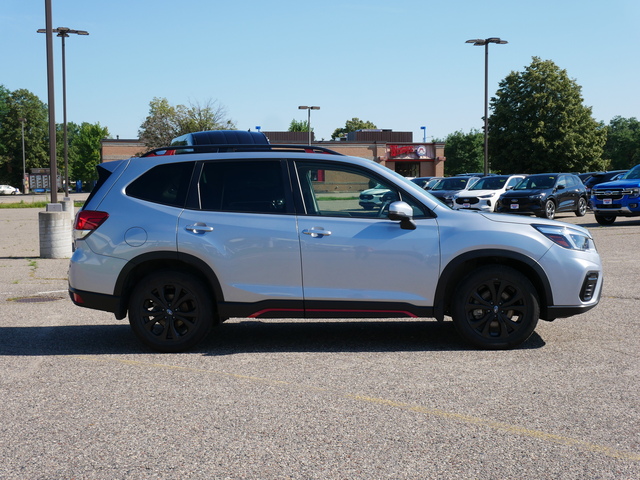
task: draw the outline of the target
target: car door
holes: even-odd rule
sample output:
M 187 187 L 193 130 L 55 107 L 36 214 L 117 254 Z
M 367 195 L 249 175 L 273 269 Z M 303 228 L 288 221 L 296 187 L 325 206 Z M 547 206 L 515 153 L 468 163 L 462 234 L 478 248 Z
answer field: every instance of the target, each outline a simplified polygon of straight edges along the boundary
M 557 211 L 569 211 L 577 209 L 577 203 L 578 193 L 576 187 L 572 186 L 568 175 L 560 175 L 556 184 Z
M 197 173 L 197 202 L 183 212 L 179 219 L 177 231 L 178 251 L 182 254 L 189 254 L 206 262 L 217 277 L 223 292 L 225 302 L 250 303 L 264 301 L 298 301 L 302 308 L 302 283 L 299 242 L 290 188 L 285 188 L 285 175 L 282 160 L 238 160 L 232 161 L 217 161 L 205 162 Z
M 437 222 L 435 218 L 428 218 L 423 207 L 392 183 L 379 177 L 367 169 L 339 164 L 295 161 L 295 169 L 305 209 L 298 217 L 298 229 L 302 262 L 303 289 L 307 316 L 326 316 L 331 312 L 358 310 L 369 316 L 391 316 L 402 313 L 401 304 L 432 306 L 439 269 L 440 250 Z M 400 199 L 409 203 L 414 207 L 415 230 L 402 229 L 399 223 L 390 220 L 386 217 L 389 203 Z M 359 193 L 378 183 L 388 189 L 379 208 L 368 210 L 359 205 Z

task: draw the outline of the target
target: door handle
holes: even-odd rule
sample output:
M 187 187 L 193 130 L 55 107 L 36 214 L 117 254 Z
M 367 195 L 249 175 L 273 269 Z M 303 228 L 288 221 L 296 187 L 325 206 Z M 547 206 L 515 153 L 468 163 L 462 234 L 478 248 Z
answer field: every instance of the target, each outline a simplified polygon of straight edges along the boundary
M 211 232 L 215 229 L 214 228 L 210 226 L 208 226 L 204 223 L 200 222 L 196 222 L 195 224 L 185 226 L 185 230 L 190 231 L 193 233 L 197 233 L 201 234 L 204 233 Z
M 331 231 L 324 230 L 324 228 L 320 227 L 314 227 L 310 229 L 305 229 L 301 232 L 304 234 L 309 235 L 314 238 L 320 237 L 327 236 L 331 235 Z

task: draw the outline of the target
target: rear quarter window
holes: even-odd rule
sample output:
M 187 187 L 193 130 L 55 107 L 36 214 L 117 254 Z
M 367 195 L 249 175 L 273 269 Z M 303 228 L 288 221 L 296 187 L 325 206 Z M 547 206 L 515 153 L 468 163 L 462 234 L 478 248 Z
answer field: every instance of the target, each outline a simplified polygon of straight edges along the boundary
M 180 207 L 184 206 L 194 166 L 194 162 L 181 162 L 179 163 L 172 163 L 155 166 L 131 183 L 126 189 L 126 193 L 128 196 L 151 202 L 171 206 Z

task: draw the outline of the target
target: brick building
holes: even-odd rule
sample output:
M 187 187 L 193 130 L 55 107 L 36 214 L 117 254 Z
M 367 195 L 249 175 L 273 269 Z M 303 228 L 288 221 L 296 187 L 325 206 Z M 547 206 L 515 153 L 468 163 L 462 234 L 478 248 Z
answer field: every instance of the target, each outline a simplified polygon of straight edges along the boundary
M 343 154 L 372 160 L 408 177 L 444 176 L 444 150 L 445 144 L 441 142 L 430 143 L 420 142 L 413 142 L 413 134 L 409 132 L 395 132 L 391 130 L 362 130 L 349 133 L 345 139 L 340 141 L 331 141 L 313 142 L 314 145 L 322 146 Z M 103 139 L 101 143 L 101 154 L 102 162 L 123 159 L 139 155 L 148 149 L 137 139 L 117 139 Z M 308 132 L 265 132 L 271 143 L 278 144 L 308 144 Z

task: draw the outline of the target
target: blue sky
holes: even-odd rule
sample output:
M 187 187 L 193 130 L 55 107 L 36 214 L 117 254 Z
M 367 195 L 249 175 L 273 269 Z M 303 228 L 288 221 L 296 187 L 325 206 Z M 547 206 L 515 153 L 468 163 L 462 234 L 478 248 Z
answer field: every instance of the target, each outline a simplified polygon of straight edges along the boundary
M 66 40 L 68 120 L 78 123 L 85 121 L 106 126 L 113 137 L 135 138 L 154 97 L 165 97 L 172 105 L 216 101 L 223 105 L 239 129 L 286 130 L 292 119 L 306 120 L 306 113 L 297 109 L 298 105 L 319 105 L 321 110 L 312 112 L 311 122 L 318 139 L 329 139 L 332 132 L 353 117 L 371 121 L 381 128 L 414 132 L 414 141 L 422 140 L 421 126 L 427 126 L 427 138 L 442 138 L 458 130 L 465 132 L 482 127 L 484 92 L 484 48 L 465 44 L 467 39 L 501 37 L 510 43 L 489 46 L 489 95 L 511 71 L 522 72 L 534 56 L 553 61 L 581 86 L 585 105 L 592 107 L 594 119 L 607 123 L 615 116 L 640 118 L 640 3 L 636 0 L 540 0 L 536 2 L 448 0 L 329 0 L 312 3 L 298 0 L 242 1 L 186 0 L 124 1 L 52 0 L 53 26 L 90 31 L 88 37 L 72 36 Z M 0 84 L 11 90 L 26 88 L 47 102 L 46 55 L 45 35 L 35 31 L 45 27 L 44 0 L 3 0 L 0 16 Z M 54 36 L 56 121 L 62 123 L 61 41 Z

